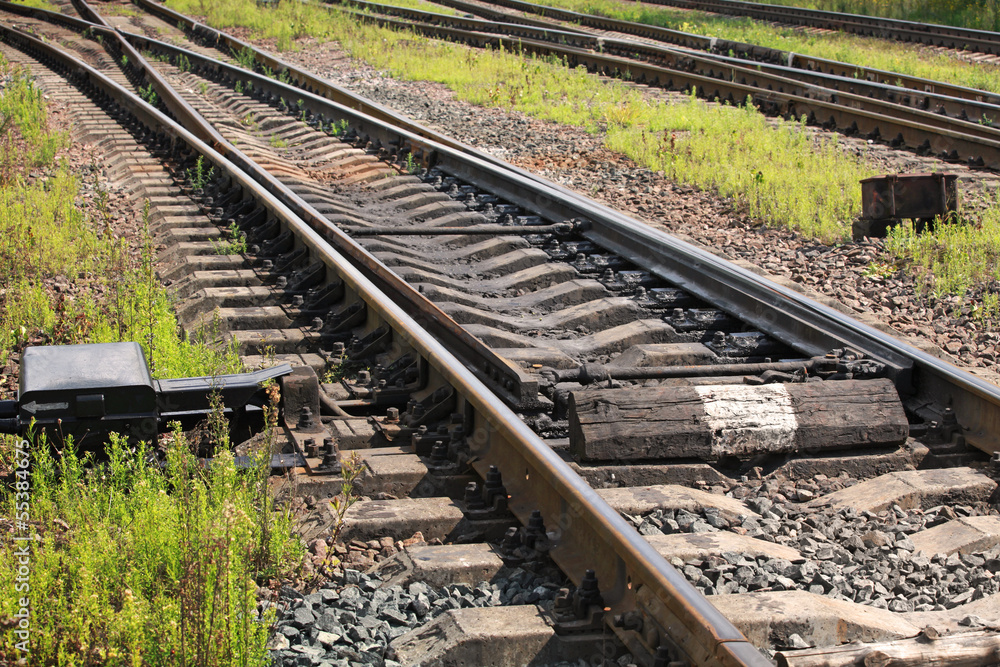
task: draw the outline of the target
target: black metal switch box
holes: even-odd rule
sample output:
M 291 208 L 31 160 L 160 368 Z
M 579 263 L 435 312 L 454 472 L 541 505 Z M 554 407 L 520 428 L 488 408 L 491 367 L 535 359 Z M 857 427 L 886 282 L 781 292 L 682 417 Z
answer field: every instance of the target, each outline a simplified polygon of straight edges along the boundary
M 149 437 L 157 433 L 157 404 L 155 388 L 141 346 L 136 342 L 28 347 L 21 358 L 19 394 L 19 418 L 26 425 L 33 417 L 40 427 L 67 435 L 72 434 L 79 440 L 88 432 L 103 433 L 114 431 L 141 437 Z
M 291 373 L 289 363 L 249 373 L 190 378 L 153 379 L 140 344 L 133 342 L 29 347 L 22 353 L 18 401 L 0 401 L 0 432 L 24 432 L 34 419 L 36 427 L 48 433 L 51 441 L 60 442 L 68 436 L 86 447 L 103 442 L 109 433 L 116 432 L 137 439 L 153 439 L 170 421 L 197 420 L 208 414 L 212 408 L 211 395 L 218 394 L 227 414 L 259 408 L 266 399 L 260 383 Z

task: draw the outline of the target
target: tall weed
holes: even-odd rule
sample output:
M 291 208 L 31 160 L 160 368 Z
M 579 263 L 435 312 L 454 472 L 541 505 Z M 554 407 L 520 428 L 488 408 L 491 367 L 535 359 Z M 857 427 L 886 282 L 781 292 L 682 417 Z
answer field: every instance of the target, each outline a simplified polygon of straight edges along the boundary
M 217 349 L 180 337 L 169 297 L 157 280 L 153 266 L 154 250 L 147 231 L 142 248 L 134 249 L 111 229 L 106 211 L 103 220 L 91 220 L 77 202 L 81 184 L 66 168 L 54 165 L 57 150 L 66 144 L 66 134 L 50 130 L 44 99 L 26 71 L 6 67 L 12 77 L 0 98 L 0 115 L 4 126 L 0 146 L 0 201 L 0 366 L 5 365 L 8 354 L 31 339 L 60 344 L 112 342 L 134 340 L 142 344 L 156 377 L 190 376 L 239 371 L 241 364 L 234 348 Z M 29 173 L 41 167 L 48 177 L 28 179 Z M 96 186 L 98 209 L 104 209 L 103 190 Z
M 41 91 L 34 85 L 29 72 L 19 67 L 11 67 L 0 55 L 0 70 L 9 76 L 0 99 L 0 186 L 26 177 L 31 169 L 51 164 L 58 150 L 68 144 L 68 136 L 64 133 L 50 131 L 48 127 L 48 113 L 43 101 Z
M 32 447 L 31 516 L 39 540 L 31 544 L 31 665 L 265 665 L 269 617 L 256 615 L 256 582 L 279 574 L 299 561 L 302 552 L 287 515 L 276 515 L 264 483 L 270 464 L 270 452 L 260 449 L 252 469 L 237 469 L 228 450 L 219 453 L 207 469 L 199 463 L 181 432 L 167 438 L 167 465 L 161 469 L 147 444 L 130 445 L 124 438 L 112 437 L 102 464 L 65 446 L 57 458 L 41 437 Z M 9 542 L 0 551 L 0 623 L 17 612 L 14 588 L 17 559 Z M 0 662 L 16 657 L 13 632 L 0 635 Z M 14 516 L 14 492 L 6 488 L 0 491 L 0 505 L 5 516 Z M 264 534 L 259 516 L 271 516 Z M 269 555 L 263 563 L 256 558 L 261 551 Z
M 11 0 L 16 4 L 24 5 L 29 7 L 51 11 L 56 12 L 61 12 L 61 8 L 57 5 L 51 3 L 46 0 Z
M 891 229 L 886 242 L 887 250 L 902 261 L 925 288 L 937 296 L 954 295 L 962 296 L 980 290 L 981 286 L 1000 285 L 1000 193 L 996 193 L 988 206 L 962 219 L 949 222 L 939 222 L 932 233 L 917 234 L 909 223 Z

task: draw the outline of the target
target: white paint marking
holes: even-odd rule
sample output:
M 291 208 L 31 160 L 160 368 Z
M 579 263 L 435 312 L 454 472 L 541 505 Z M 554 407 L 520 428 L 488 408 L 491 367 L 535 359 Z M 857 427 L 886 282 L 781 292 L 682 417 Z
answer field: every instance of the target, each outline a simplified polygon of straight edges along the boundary
M 65 402 L 47 403 L 39 403 L 33 401 L 23 406 L 22 406 L 24 410 L 32 414 L 39 412 L 58 410 L 68 410 L 69 404 Z
M 706 422 L 712 434 L 711 449 L 713 455 L 738 455 L 756 452 L 763 450 L 780 451 L 789 449 L 793 442 L 798 425 L 790 395 L 783 384 L 768 384 L 756 386 L 734 385 L 694 386 L 701 399 L 706 417 Z

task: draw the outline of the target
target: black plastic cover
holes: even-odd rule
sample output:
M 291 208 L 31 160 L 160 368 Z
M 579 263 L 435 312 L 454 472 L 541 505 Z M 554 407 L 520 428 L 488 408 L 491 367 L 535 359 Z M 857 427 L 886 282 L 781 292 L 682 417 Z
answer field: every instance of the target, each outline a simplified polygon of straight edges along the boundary
M 85 421 L 100 421 L 155 417 L 157 405 L 154 386 L 141 346 L 134 342 L 28 347 L 22 355 L 18 401 L 20 420 L 25 424 L 33 418 L 42 423 Z

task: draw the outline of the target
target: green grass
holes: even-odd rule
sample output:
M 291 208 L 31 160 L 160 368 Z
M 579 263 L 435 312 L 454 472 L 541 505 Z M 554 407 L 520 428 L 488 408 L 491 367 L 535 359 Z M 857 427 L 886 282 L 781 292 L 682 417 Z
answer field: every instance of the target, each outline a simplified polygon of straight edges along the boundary
M 980 303 L 972 305 L 987 315 L 998 315 L 997 293 L 985 288 L 990 284 L 996 285 L 1000 278 L 1000 192 L 992 197 L 990 205 L 958 221 L 945 224 L 939 223 L 932 234 L 915 234 L 911 225 L 902 225 L 893 229 L 888 236 L 886 247 L 890 254 L 896 258 L 897 265 L 916 277 L 918 283 L 936 296 L 969 294 Z
M 156 377 L 193 376 L 240 370 L 241 364 L 233 348 L 215 349 L 181 338 L 169 298 L 156 278 L 153 266 L 154 250 L 148 236 L 142 247 L 133 247 L 112 231 L 106 193 L 96 188 L 99 221 L 90 219 L 77 203 L 80 182 L 66 167 L 55 165 L 56 152 L 68 142 L 66 134 L 49 130 L 46 110 L 39 90 L 34 86 L 26 72 L 11 69 L 13 77 L 0 100 L 3 133 L 0 137 L 0 346 L 0 362 L 5 363 L 10 353 L 31 340 L 42 340 L 57 344 L 109 342 L 133 340 L 141 343 Z M 29 173 L 40 168 L 49 171 L 49 177 L 30 181 Z M 71 296 L 64 289 L 71 284 L 75 285 Z
M 227 229 L 229 238 L 224 241 L 212 241 L 216 254 L 223 255 L 232 255 L 245 253 L 247 251 L 246 236 L 239 228 L 235 221 L 232 221 Z
M 378 4 L 418 10 L 447 15 L 456 16 L 460 13 L 454 9 L 422 0 L 369 0 Z
M 786 225 L 829 242 L 841 240 L 846 232 L 845 221 L 856 216 L 860 194 L 859 180 L 873 174 L 871 169 L 845 157 L 834 134 L 816 145 L 807 132 L 793 123 L 783 122 L 776 127 L 749 105 L 738 108 L 708 104 L 692 97 L 686 104 L 649 106 L 644 112 L 647 118 L 630 118 L 620 125 L 613 121 L 609 126 L 607 143 L 609 148 L 627 154 L 641 164 L 663 172 L 672 179 L 695 184 L 736 200 L 740 208 L 755 218 L 774 225 Z
M 279 51 L 297 50 L 296 40 L 306 37 L 333 39 L 328 11 L 324 6 L 305 4 L 296 0 L 280 0 L 278 8 L 259 6 L 254 2 L 243 0 L 167 0 L 167 6 L 183 13 L 206 17 L 213 25 L 230 27 L 239 26 L 248 28 L 258 37 L 276 40 L 276 46 Z M 456 14 L 453 10 L 428 3 L 423 0 L 402 0 L 388 4 L 447 14 Z
M 44 182 L 32 184 L 14 183 L 0 189 L 0 321 L 0 358 L 6 360 L 8 354 L 31 340 L 44 340 L 56 344 L 109 342 L 133 340 L 141 343 L 156 377 L 180 377 L 239 371 L 241 364 L 233 348 L 215 349 L 181 337 L 168 295 L 155 277 L 151 243 L 137 254 L 109 229 L 98 232 L 93 221 L 77 206 L 78 179 L 61 166 Z M 76 285 L 71 296 L 53 290 L 53 285 Z
M 69 144 L 66 134 L 48 131 L 48 115 L 43 103 L 41 91 L 32 84 L 27 72 L 10 66 L 0 56 L 0 71 L 9 72 L 13 79 L 6 85 L 0 98 L 0 186 L 23 178 L 31 169 L 51 163 L 59 149 Z
M 45 0 L 11 0 L 16 4 L 24 5 L 29 7 L 51 11 L 56 12 L 61 12 L 61 9 L 57 6 Z
M 833 60 L 996 92 L 1000 92 L 1000 71 L 997 67 L 969 63 L 944 55 L 936 55 L 910 45 L 889 41 L 843 34 L 813 35 L 794 28 L 780 27 L 746 18 L 729 17 L 674 9 L 655 5 L 615 0 L 530 0 L 540 4 L 658 26 L 681 31 L 758 45 Z
M 145 14 L 139 10 L 135 8 L 123 5 L 102 4 L 97 6 L 97 11 L 104 16 L 114 16 L 136 18 L 141 17 Z
M 165 469 L 149 462 L 150 448 L 111 438 L 105 463 L 98 463 L 66 446 L 56 458 L 43 438 L 31 444 L 30 521 L 38 540 L 30 543 L 30 589 L 15 594 L 18 560 L 11 542 L 0 553 L 0 619 L 12 619 L 22 595 L 30 598 L 30 665 L 90 666 L 105 665 L 263 665 L 270 618 L 256 619 L 256 582 L 280 575 L 300 560 L 301 550 L 288 517 L 276 514 L 266 486 L 271 454 L 264 450 L 254 469 L 236 469 L 232 455 L 223 446 L 208 470 L 200 465 L 182 433 L 168 439 Z M 7 630 L 0 637 L 0 663 L 14 664 L 16 635 Z M 0 504 L 5 517 L 20 513 L 12 487 L 0 489 Z M 10 449 L 3 453 L 4 464 L 11 464 Z
M 884 17 L 913 21 L 934 23 L 994 31 L 1000 30 L 1000 2 L 994 0 L 755 0 L 762 3 L 791 6 Z

